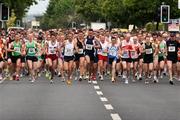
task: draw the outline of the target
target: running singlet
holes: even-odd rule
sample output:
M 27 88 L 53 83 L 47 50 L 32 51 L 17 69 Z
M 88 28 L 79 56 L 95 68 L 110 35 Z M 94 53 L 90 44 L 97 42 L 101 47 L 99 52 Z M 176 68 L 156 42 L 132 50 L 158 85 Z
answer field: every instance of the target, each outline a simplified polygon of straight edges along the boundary
M 74 46 L 73 42 L 71 42 L 67 41 L 67 42 L 64 49 L 64 56 L 69 56 L 67 57 L 74 56 Z
M 27 56 L 35 56 L 36 52 L 36 50 L 35 41 L 30 42 L 28 41 L 26 45 L 27 51 Z
M 16 41 L 13 42 L 14 52 L 12 52 L 12 56 L 20 56 L 21 54 L 21 43 L 19 42 L 14 42 Z
M 149 57 L 153 57 L 153 50 L 152 43 L 149 44 L 151 45 L 149 45 L 145 43 L 145 55 L 149 55 Z
M 165 55 L 166 42 L 165 41 L 161 41 L 161 43 L 159 45 L 159 55 L 158 53 L 159 57 L 164 57 Z
M 108 57 L 111 58 L 117 58 L 118 56 L 118 52 L 119 48 L 116 46 L 112 46 L 111 44 L 108 48 Z
M 105 41 L 104 43 L 100 42 L 102 49 L 100 49 L 98 50 L 98 54 L 103 56 L 107 56 L 107 52 L 104 50 L 107 50 L 108 46 L 108 42 Z
M 137 44 L 133 44 L 132 46 L 132 50 L 130 50 L 130 57 L 133 59 L 137 59 L 139 57 L 138 53 L 139 55 L 139 50 L 140 44 L 138 42 Z
M 78 54 L 84 54 L 84 50 L 83 45 L 79 40 L 78 38 L 77 40 L 77 44 L 78 50 Z
M 167 57 L 171 58 L 175 58 L 177 61 L 176 57 L 177 59 L 178 46 L 178 42 L 176 41 L 168 40 L 166 43 L 167 48 L 167 52 L 168 56 Z
M 85 48 L 86 54 L 88 54 L 94 55 L 95 50 L 94 49 L 94 37 L 91 38 L 87 37 L 87 39 L 85 41 L 86 50 Z
M 48 43 L 48 54 L 52 55 L 56 54 L 57 51 L 56 51 L 58 47 L 58 42 L 56 40 L 55 44 L 51 44 L 53 43 L 50 41 Z
M 122 49 L 122 58 L 130 58 L 130 52 L 132 49 L 132 43 L 134 42 L 130 41 L 128 42 L 125 40 L 123 40 L 121 45 Z

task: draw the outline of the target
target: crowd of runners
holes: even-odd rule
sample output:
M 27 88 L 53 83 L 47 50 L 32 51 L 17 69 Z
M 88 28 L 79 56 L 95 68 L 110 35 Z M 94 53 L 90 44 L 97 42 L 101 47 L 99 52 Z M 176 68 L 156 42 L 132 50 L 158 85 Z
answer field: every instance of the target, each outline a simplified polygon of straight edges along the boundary
M 71 85 L 73 80 L 80 80 L 78 81 L 86 80 L 90 83 L 95 80 L 99 80 L 103 81 L 107 76 L 110 76 L 112 82 L 120 81 L 122 83 L 129 84 L 129 81 L 135 82 L 138 81 L 144 81 L 146 85 L 151 82 L 156 83 L 161 82 L 161 81 L 165 75 L 169 78 L 169 82 L 172 86 L 175 80 L 180 81 L 180 33 L 157 32 L 151 33 L 146 32 L 126 33 L 120 33 L 111 31 L 103 30 L 94 31 L 91 29 L 87 30 L 53 30 L 45 31 L 39 30 L 40 31 L 25 30 L 12 30 L 7 33 L 5 32 L 1 32 L 0 39 L 0 80 L 6 79 L 9 80 L 16 80 L 18 81 L 24 77 L 28 76 L 33 84 L 40 77 L 44 77 L 50 80 L 52 84 L 55 76 L 61 77 L 58 79 Z

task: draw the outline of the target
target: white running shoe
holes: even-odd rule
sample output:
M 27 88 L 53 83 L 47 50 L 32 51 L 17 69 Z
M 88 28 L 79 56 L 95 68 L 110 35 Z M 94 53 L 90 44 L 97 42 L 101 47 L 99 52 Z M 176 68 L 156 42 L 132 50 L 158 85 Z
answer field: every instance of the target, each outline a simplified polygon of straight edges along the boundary
M 104 79 L 102 74 L 100 77 L 100 81 L 103 81 Z
M 129 84 L 129 83 L 128 79 L 125 79 L 125 84 Z
M 88 83 L 91 84 L 93 82 L 90 80 L 88 80 Z

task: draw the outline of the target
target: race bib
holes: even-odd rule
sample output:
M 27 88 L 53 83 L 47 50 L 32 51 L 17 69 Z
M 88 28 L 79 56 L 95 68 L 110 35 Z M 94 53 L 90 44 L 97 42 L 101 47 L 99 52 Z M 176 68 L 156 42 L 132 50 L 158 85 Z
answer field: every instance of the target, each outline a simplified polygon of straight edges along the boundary
M 92 50 L 93 46 L 94 45 L 91 45 L 87 44 L 86 47 L 87 50 Z
M 16 52 L 20 53 L 21 52 L 19 47 L 15 47 L 14 50 Z
M 152 48 L 148 49 L 146 49 L 146 54 L 152 54 L 153 52 Z
M 65 49 L 65 56 L 73 56 L 73 49 Z
M 53 49 L 51 49 L 50 52 L 51 54 L 55 54 L 55 50 Z
M 113 50 L 109 50 L 109 55 L 114 56 L 116 56 L 116 52 Z
M 35 48 L 29 48 L 29 53 L 35 53 Z
M 131 51 L 131 56 L 132 58 L 136 58 L 136 51 Z
M 175 46 L 169 46 L 168 49 L 169 52 L 175 52 Z
M 102 56 L 107 56 L 107 53 L 106 52 L 102 52 Z
M 83 54 L 83 49 L 79 49 L 78 54 Z
M 124 51 L 123 54 L 123 58 L 129 58 L 129 52 L 128 51 Z

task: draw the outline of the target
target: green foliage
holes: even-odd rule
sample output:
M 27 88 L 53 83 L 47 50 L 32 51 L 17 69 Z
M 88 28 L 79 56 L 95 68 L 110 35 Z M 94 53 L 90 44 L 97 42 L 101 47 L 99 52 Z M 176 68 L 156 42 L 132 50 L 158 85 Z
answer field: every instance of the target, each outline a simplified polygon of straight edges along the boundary
M 43 25 L 47 27 L 53 28 L 54 27 L 67 27 L 69 23 L 73 21 L 77 22 L 78 21 L 82 21 L 87 23 L 92 22 L 108 22 L 108 21 L 112 22 L 115 27 L 122 27 L 126 26 L 126 28 L 129 24 L 133 24 L 139 27 L 144 27 L 145 24 L 149 22 L 156 21 L 157 12 L 158 8 L 162 3 L 163 2 L 171 7 L 171 18 L 177 18 L 180 16 L 180 12 L 177 7 L 178 1 L 179 0 L 50 0 L 50 3 L 46 13 L 43 18 Z
M 6 25 L 7 23 L 7 27 L 13 27 L 15 24 L 16 18 L 16 14 L 15 16 L 14 10 L 12 10 L 11 15 L 11 16 L 7 22 Z
M 156 31 L 156 27 L 157 23 L 154 23 L 150 22 L 145 25 L 146 31 L 151 32 L 152 31 Z M 162 23 L 159 23 L 158 29 L 159 31 L 163 31 L 165 27 L 166 26 Z
M 71 23 L 69 22 L 73 21 L 76 15 L 75 11 L 73 10 L 75 9 L 74 5 L 74 1 L 72 0 L 50 0 L 49 5 L 45 14 L 44 15 L 44 16 L 41 21 L 41 27 L 45 29 L 50 28 L 55 28 L 66 27 Z
M 38 3 L 37 2 L 37 0 L 1 0 L 1 2 L 7 4 L 9 7 L 10 5 L 10 8 L 14 10 L 15 14 L 17 17 L 17 19 L 21 19 L 25 14 L 31 5 Z

